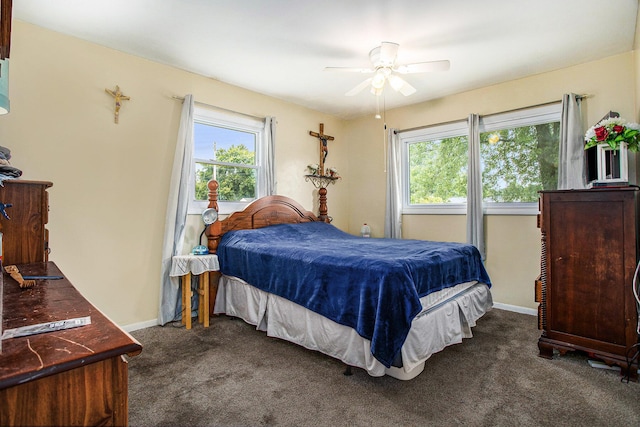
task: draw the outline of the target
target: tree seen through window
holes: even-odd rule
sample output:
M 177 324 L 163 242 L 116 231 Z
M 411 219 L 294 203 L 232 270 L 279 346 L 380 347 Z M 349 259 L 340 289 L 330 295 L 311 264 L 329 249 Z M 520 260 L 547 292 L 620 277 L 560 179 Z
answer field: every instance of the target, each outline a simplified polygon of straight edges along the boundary
M 560 123 L 554 122 L 502 129 L 480 133 L 480 140 L 483 198 L 485 202 L 506 203 L 528 203 L 537 201 L 539 191 L 557 188 L 558 154 Z M 409 205 L 430 204 L 466 203 L 467 191 L 468 156 L 468 137 L 464 135 L 408 143 L 408 161 Z
M 218 201 L 249 201 L 255 199 L 257 193 L 256 138 L 255 134 L 196 122 L 194 127 L 195 167 L 195 200 L 208 200 L 208 189 L 207 184 L 209 180 L 215 179 L 219 182 L 218 195 Z

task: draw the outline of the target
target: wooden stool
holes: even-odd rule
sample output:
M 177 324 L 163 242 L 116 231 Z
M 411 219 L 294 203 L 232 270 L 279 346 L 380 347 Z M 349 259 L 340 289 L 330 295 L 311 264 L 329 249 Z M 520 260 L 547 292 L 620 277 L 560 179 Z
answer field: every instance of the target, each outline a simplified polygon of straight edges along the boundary
M 198 313 L 198 321 L 205 327 L 209 327 L 210 321 L 210 285 L 209 276 L 210 272 L 218 272 L 219 268 L 217 255 L 210 254 L 208 255 L 181 255 L 172 257 L 171 277 L 179 277 L 182 293 L 182 322 L 188 330 L 192 328 L 191 313 L 192 312 L 191 301 L 192 294 L 191 287 L 191 280 L 193 275 L 198 276 L 198 290 L 197 288 L 199 306 Z
M 198 290 L 197 290 L 199 297 L 198 322 L 203 324 L 204 327 L 209 327 L 210 322 L 209 303 L 209 272 L 205 272 L 198 275 Z M 186 325 L 186 329 L 191 329 L 192 326 L 191 311 L 192 313 L 191 300 L 192 295 L 191 286 L 192 273 L 187 271 L 187 275 L 181 276 L 182 300 L 182 323 Z

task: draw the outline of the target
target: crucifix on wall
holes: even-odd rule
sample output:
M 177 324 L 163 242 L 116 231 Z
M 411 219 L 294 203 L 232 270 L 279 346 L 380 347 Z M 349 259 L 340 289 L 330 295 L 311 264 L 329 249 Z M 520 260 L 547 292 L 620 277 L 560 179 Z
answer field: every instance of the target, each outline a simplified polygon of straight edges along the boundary
M 312 174 L 306 176 L 306 181 L 311 181 L 318 190 L 319 198 L 319 219 L 326 222 L 331 222 L 332 218 L 328 216 L 328 211 L 326 201 L 327 185 L 335 183 L 335 180 L 340 178 L 333 168 L 331 173 L 327 173 L 325 167 L 325 161 L 328 154 L 328 141 L 333 141 L 335 137 L 324 134 L 324 124 L 320 123 L 319 128 L 319 132 L 309 131 L 310 135 L 319 139 L 320 147 L 320 157 L 317 171 L 312 172 Z
M 324 124 L 320 122 L 319 128 L 319 132 L 309 131 L 309 134 L 319 139 L 320 147 L 320 156 L 319 167 L 318 171 L 320 175 L 324 176 L 326 171 L 324 165 L 326 158 L 328 154 L 328 149 L 327 142 L 335 140 L 333 136 L 325 135 L 324 132 Z
M 125 96 L 121 91 L 118 85 L 114 90 L 105 89 L 105 92 L 111 95 L 114 99 L 115 104 L 114 107 L 115 111 L 114 112 L 114 123 L 117 124 L 119 123 L 119 115 L 120 109 L 122 105 L 122 101 L 126 101 L 132 99 L 128 96 Z

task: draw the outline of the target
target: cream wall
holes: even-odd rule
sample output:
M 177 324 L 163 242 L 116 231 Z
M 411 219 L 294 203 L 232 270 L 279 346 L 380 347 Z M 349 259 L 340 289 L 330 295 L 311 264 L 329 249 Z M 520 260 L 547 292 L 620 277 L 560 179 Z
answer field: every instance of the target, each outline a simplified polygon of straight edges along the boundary
M 635 87 L 635 55 L 631 52 L 597 61 L 463 93 L 409 107 L 387 111 L 383 121 L 366 116 L 349 123 L 346 136 L 349 140 L 349 155 L 351 192 L 349 230 L 356 231 L 362 222 L 369 222 L 374 236 L 382 236 L 384 227 L 385 179 L 383 147 L 385 143 L 384 122 L 391 128 L 405 129 L 464 119 L 471 113 L 486 115 L 559 100 L 564 93 L 589 94 L 582 103 L 585 125 L 593 124 L 610 110 L 618 111 L 622 117 L 632 120 L 637 116 L 634 99 Z M 535 215 L 525 216 L 488 215 L 485 224 L 486 246 L 486 265 L 493 283 L 494 300 L 499 303 L 532 309 L 536 307 L 534 300 L 533 282 L 539 273 L 540 253 L 540 237 Z M 462 242 L 466 240 L 466 220 L 464 215 L 403 215 L 403 237 Z
M 348 177 L 344 122 L 337 118 L 167 66 L 162 65 L 56 33 L 19 21 L 14 21 L 12 39 L 10 86 L 11 113 L 0 117 L 0 145 L 12 149 L 12 164 L 22 170 L 24 179 L 53 181 L 54 186 L 49 190 L 50 208 L 49 223 L 51 252 L 50 259 L 58 265 L 85 296 L 117 323 L 129 325 L 156 319 L 158 310 L 162 247 L 166 204 L 182 102 L 171 97 L 192 93 L 198 101 L 256 116 L 272 115 L 277 118 L 276 160 L 278 192 L 298 200 L 305 208 L 317 211 L 315 189 L 303 177 L 306 165 L 319 160 L 318 140 L 308 135 L 323 122 L 327 133 L 334 136 L 327 162 Z M 340 182 L 329 189 L 329 213 L 338 227 L 346 228 L 348 223 L 347 187 Z M 104 88 L 114 89 L 116 84 L 132 99 L 121 107 L 119 124 L 114 124 L 113 99 Z M 196 217 L 187 233 L 193 243 L 201 230 L 200 219 Z
M 401 129 L 465 118 L 470 113 L 489 114 L 560 99 L 562 93 L 571 92 L 593 95 L 584 102 L 585 123 L 593 123 L 607 111 L 616 110 L 629 119 L 638 117 L 634 101 L 637 58 L 631 53 L 460 94 L 406 108 L 386 112 L 384 121 L 368 117 L 347 121 L 197 75 L 72 38 L 15 20 L 13 27 L 10 83 L 11 113 L 0 117 L 0 144 L 13 150 L 12 164 L 24 171 L 23 179 L 51 180 L 49 221 L 51 256 L 78 288 L 94 304 L 120 325 L 139 325 L 157 318 L 161 255 L 167 194 L 181 106 L 173 97 L 193 93 L 195 100 L 252 115 L 278 118 L 276 153 L 278 193 L 297 199 L 306 208 L 317 212 L 317 193 L 303 177 L 306 164 L 318 162 L 318 140 L 307 135 L 323 121 L 326 132 L 334 137 L 326 165 L 337 167 L 344 179 L 329 188 L 328 206 L 335 225 L 356 235 L 364 221 L 370 224 L 374 237 L 382 236 L 385 198 L 385 124 Z M 494 283 L 494 297 L 497 302 L 534 309 L 532 282 L 539 272 L 539 236 L 534 216 L 491 216 L 486 217 L 487 267 Z M 404 216 L 404 237 L 439 240 L 465 241 L 465 216 Z M 113 124 L 113 99 L 103 91 L 118 86 L 132 99 L 122 105 L 119 125 Z M 186 248 L 191 247 L 202 229 L 198 216 L 190 217 Z

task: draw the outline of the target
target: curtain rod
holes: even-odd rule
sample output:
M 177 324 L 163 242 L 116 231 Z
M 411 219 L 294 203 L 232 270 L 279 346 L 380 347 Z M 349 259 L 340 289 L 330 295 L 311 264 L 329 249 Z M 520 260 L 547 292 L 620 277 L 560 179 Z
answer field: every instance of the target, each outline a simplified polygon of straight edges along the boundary
M 533 108 L 541 107 L 557 103 L 562 102 L 562 99 L 559 100 L 551 101 L 537 104 L 535 105 L 524 107 L 517 108 L 510 110 L 488 114 L 482 117 L 489 117 L 495 115 L 508 113 L 520 111 L 528 109 Z M 581 95 L 576 95 L 576 98 L 580 100 L 586 98 L 592 97 L 594 95 L 583 94 Z
M 417 130 L 425 129 L 430 127 L 437 126 L 446 125 L 463 121 L 466 121 L 468 118 L 465 117 L 464 119 L 460 119 L 450 120 L 445 122 L 441 122 L 427 125 L 419 126 L 411 128 L 403 129 L 394 131 L 394 134 L 398 134 L 403 132 L 407 132 Z
M 264 120 L 265 120 L 265 117 L 261 117 L 248 114 L 236 111 L 222 107 L 216 106 L 198 101 L 193 100 L 195 104 L 197 104 L 208 107 L 220 110 L 231 113 L 236 114 L 242 115 L 253 119 Z M 184 101 L 184 99 L 186 98 L 174 95 L 173 94 L 172 98 L 178 100 Z
M 490 117 L 494 115 L 503 114 L 524 110 L 532 108 L 540 107 L 557 103 L 563 100 L 556 100 L 529 106 L 508 110 L 503 111 L 484 115 L 481 117 Z M 416 130 L 425 129 L 429 127 L 436 126 L 445 125 L 468 120 L 468 116 L 462 119 L 452 120 L 446 122 L 442 122 L 438 123 L 399 130 L 393 132 L 396 134 L 404 132 L 412 131 Z M 583 94 L 579 95 L 576 95 L 576 98 L 581 100 L 587 98 L 593 97 L 593 95 L 587 94 Z

